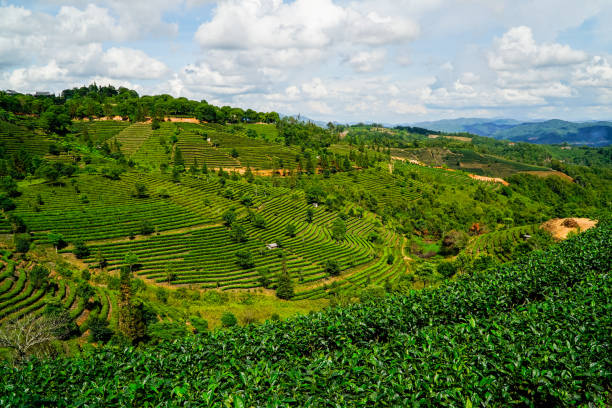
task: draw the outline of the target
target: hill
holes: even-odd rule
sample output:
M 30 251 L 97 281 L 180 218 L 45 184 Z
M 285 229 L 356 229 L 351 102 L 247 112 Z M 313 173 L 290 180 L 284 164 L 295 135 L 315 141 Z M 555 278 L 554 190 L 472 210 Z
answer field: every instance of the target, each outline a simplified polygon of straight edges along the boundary
M 508 129 L 521 124 L 521 122 L 511 119 L 495 119 L 473 118 L 458 118 L 456 119 L 448 119 L 433 121 L 428 121 L 415 123 L 415 126 L 419 126 L 425 128 L 448 133 L 461 133 L 463 132 L 470 133 L 482 136 L 491 136 L 498 131 Z
M 540 144 L 562 144 L 592 146 L 598 147 L 612 145 L 612 122 L 599 121 L 587 122 L 571 122 L 560 120 L 552 120 L 524 123 L 508 119 L 498 119 L 494 120 L 484 119 L 472 119 L 462 118 L 456 119 L 417 123 L 416 125 L 438 131 L 453 133 L 468 133 L 516 142 L 526 142 Z
M 140 97 L 135 91 L 93 86 L 45 99 L 0 94 L 0 109 L 14 109 L 0 121 L 0 209 L 0 354 L 7 366 L 26 367 L 33 357 L 74 356 L 55 363 L 78 366 L 93 348 L 104 347 L 110 353 L 135 347 L 122 358 L 174 354 L 154 369 L 160 391 L 171 384 L 174 398 L 209 398 L 158 373 L 178 361 L 196 364 L 166 341 L 179 340 L 186 351 L 201 346 L 213 353 L 204 358 L 221 364 L 201 366 L 210 375 L 238 378 L 215 347 L 228 348 L 237 341 L 233 334 L 264 344 L 260 330 L 269 330 L 278 351 L 303 372 L 319 371 L 319 357 L 342 349 L 343 360 L 354 345 L 360 357 L 377 357 L 364 350 L 398 353 L 386 347 L 411 331 L 385 332 L 396 319 L 410 321 L 402 302 L 426 305 L 437 287 L 453 288 L 496 279 L 499 271 L 525 272 L 510 265 L 533 252 L 541 253 L 556 243 L 551 235 L 537 226 L 553 218 L 590 218 L 605 226 L 612 207 L 612 148 L 576 148 L 508 142 L 467 134 L 433 133 L 422 127 L 332 124 L 325 127 L 268 112 L 214 105 L 165 95 Z M 544 301 L 521 286 L 511 293 L 526 298 L 482 319 L 490 324 L 502 324 L 516 317 L 512 311 L 526 300 Z M 450 329 L 456 336 L 462 309 L 427 327 L 425 337 Z M 118 374 L 115 378 L 127 381 L 132 405 L 148 405 L 139 394 L 150 382 Z M 344 318 L 367 330 L 362 341 L 353 326 L 331 349 L 327 345 Z M 47 395 L 32 393 L 31 405 L 63 404 Z M 222 391 L 226 404 L 239 404 L 235 383 L 226 383 L 233 391 Z M 386 321 L 368 302 L 374 298 L 391 308 Z M 19 342 L 23 331 L 44 335 L 41 343 Z M 105 405 L 125 405 L 124 396 L 107 397 Z M 278 329 L 306 342 L 284 341 Z M 315 327 L 327 318 L 335 323 L 318 332 Z M 247 366 L 238 369 L 257 385 Z M 453 305 L 467 304 L 464 297 L 450 299 Z M 253 361 L 238 352 L 234 361 Z M 387 395 L 380 400 L 398 402 Z
M 5 405 L 80 405 L 94 402 L 106 406 L 140 406 L 166 404 L 186 405 L 204 403 L 210 406 L 340 405 L 345 406 L 370 405 L 403 406 L 421 404 L 441 406 L 507 405 L 511 402 L 527 406 L 563 406 L 606 405 L 610 382 L 609 343 L 612 249 L 611 227 L 606 223 L 564 243 L 486 273 L 467 275 L 429 291 L 399 291 L 394 295 L 279 322 L 268 322 L 228 331 L 200 334 L 142 349 L 106 346 L 73 358 L 35 361 L 19 370 L 0 365 L 2 379 L 0 401 Z

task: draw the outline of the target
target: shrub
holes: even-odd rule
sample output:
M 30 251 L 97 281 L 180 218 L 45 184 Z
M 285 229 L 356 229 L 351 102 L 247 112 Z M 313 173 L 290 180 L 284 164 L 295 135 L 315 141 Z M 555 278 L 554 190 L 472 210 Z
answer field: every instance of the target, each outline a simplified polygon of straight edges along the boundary
M 175 322 L 155 322 L 157 323 L 150 324 L 147 328 L 147 334 L 150 338 L 152 343 L 157 343 L 163 340 L 171 340 L 184 337 L 188 335 L 187 327 L 183 324 Z
M 456 273 L 457 269 L 456 265 L 452 262 L 440 262 L 437 266 L 437 270 L 438 274 L 445 278 L 449 278 L 451 277 Z
M 108 342 L 115 333 L 109 328 L 109 324 L 107 320 L 99 317 L 95 317 L 90 319 L 89 323 L 90 335 L 90 340 L 96 342 Z
M 221 322 L 223 327 L 232 327 L 237 325 L 238 321 L 236 317 L 233 313 L 229 312 L 224 312 L 222 316 L 221 317 Z
M 386 261 L 388 265 L 392 265 L 394 261 L 394 259 L 395 259 L 393 254 L 389 254 L 387 257 L 387 261 Z
M 208 329 L 208 322 L 204 319 L 200 317 L 196 316 L 191 316 L 190 315 L 189 320 L 194 329 L 194 333 L 205 333 Z

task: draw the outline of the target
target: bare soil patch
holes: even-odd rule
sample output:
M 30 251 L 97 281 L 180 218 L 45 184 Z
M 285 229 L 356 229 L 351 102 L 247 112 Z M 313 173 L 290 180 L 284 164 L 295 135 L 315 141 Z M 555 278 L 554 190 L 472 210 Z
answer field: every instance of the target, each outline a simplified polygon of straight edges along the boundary
M 489 177 L 481 176 L 473 174 L 469 174 L 469 177 L 476 180 L 488 182 L 499 183 L 508 186 L 509 184 L 508 182 L 500 178 Z
M 574 179 L 568 175 L 562 172 L 558 171 L 550 170 L 552 171 L 524 171 L 520 173 L 522 173 L 531 174 L 540 177 L 558 176 L 573 183 Z
M 581 232 L 594 227 L 598 222 L 597 220 L 593 220 L 586 218 L 556 218 L 545 222 L 539 227 L 551 233 L 554 239 L 561 240 L 566 239 L 570 232 Z

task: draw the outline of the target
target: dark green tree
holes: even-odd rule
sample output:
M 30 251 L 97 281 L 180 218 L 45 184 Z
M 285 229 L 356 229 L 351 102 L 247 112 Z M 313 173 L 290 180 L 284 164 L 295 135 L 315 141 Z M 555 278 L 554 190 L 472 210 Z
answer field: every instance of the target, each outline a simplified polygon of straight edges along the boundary
M 73 253 L 74 253 L 77 259 L 82 259 L 88 257 L 90 254 L 90 250 L 88 246 L 86 245 L 84 241 L 79 239 L 79 240 L 74 241 L 73 245 L 74 245 Z

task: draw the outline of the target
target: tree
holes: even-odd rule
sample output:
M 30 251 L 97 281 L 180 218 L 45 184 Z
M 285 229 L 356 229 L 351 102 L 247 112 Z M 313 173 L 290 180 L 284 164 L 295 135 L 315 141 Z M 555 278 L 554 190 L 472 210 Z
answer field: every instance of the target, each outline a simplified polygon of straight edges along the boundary
M 234 209 L 229 209 L 222 215 L 222 219 L 223 219 L 226 226 L 228 226 L 232 225 L 235 221 L 237 217 L 236 213 Z
M 206 164 L 205 161 L 202 165 L 202 169 L 201 170 L 203 174 L 208 174 L 208 169 Z
M 136 266 L 140 262 L 138 257 L 133 253 L 130 251 L 125 255 L 124 260 L 124 264 L 129 268 L 129 272 L 132 273 Z
M 387 257 L 387 263 L 388 265 L 392 265 L 395 259 L 393 254 L 389 254 Z
M 264 229 L 266 226 L 266 221 L 264 217 L 261 214 L 255 213 L 252 219 L 253 226 L 257 228 Z
M 32 354 L 41 357 L 47 354 L 50 350 L 50 344 L 54 341 L 58 339 L 58 334 L 68 323 L 64 314 L 49 315 L 45 314 L 41 315 L 28 314 L 23 317 L 3 323 L 0 327 L 0 347 L 6 347 L 14 352 L 13 361 L 15 365 L 19 365 L 26 361 Z
M 236 251 L 235 255 L 237 260 L 238 265 L 242 268 L 246 269 L 251 268 L 254 266 L 254 261 L 251 252 L 245 249 L 240 250 Z
M 326 195 L 320 186 L 315 186 L 311 187 L 305 191 L 305 197 L 308 204 L 319 203 L 323 202 L 325 198 Z
M 0 193 L 0 210 L 5 211 L 9 211 L 13 210 L 17 207 L 16 206 L 13 200 L 12 201 L 6 193 Z
M 241 198 L 241 203 L 247 207 L 250 207 L 253 203 L 253 198 L 248 194 L 244 194 Z
M 67 242 L 64 238 L 64 236 L 60 233 L 55 233 L 51 232 L 47 234 L 47 240 L 53 245 L 56 250 L 56 252 L 60 249 L 61 249 L 67 246 Z
M 74 242 L 74 247 L 73 252 L 75 255 L 77 259 L 82 259 L 87 257 L 90 255 L 90 251 L 89 247 L 85 244 L 85 242 L 79 239 Z
M 277 284 L 276 295 L 279 299 L 288 300 L 294 296 L 294 292 L 293 283 L 288 273 L 282 271 L 278 278 Z
M 177 166 L 184 167 L 185 164 L 183 156 L 181 149 L 177 146 L 176 145 L 174 152 L 173 162 L 174 166 Z
M 44 288 L 48 286 L 49 282 L 48 278 L 50 273 L 49 269 L 41 265 L 36 264 L 32 269 L 29 277 L 33 287 L 37 289 L 40 288 Z
M 152 234 L 155 230 L 155 229 L 149 220 L 143 220 L 140 225 L 140 231 L 142 235 L 148 235 Z
M 189 170 L 191 171 L 189 172 L 193 175 L 197 174 L 199 172 L 199 168 L 198 163 L 196 158 L 194 157 L 193 163 L 192 164 Z
M 168 283 L 170 284 L 172 281 L 176 280 L 177 276 L 176 272 L 170 267 L 167 267 L 166 270 L 166 278 Z
M 240 224 L 236 223 L 235 223 L 231 225 L 230 237 L 233 241 L 238 242 L 243 242 L 247 241 L 247 236 L 245 228 Z
M 296 226 L 293 224 L 290 223 L 286 225 L 286 234 L 291 237 L 294 237 L 296 234 Z
M 119 313 L 118 325 L 120 332 L 134 343 L 143 338 L 146 334 L 146 327 L 143 315 L 143 303 L 133 304 L 132 299 L 131 271 L 126 267 L 122 267 L 120 273 L 120 294 L 118 303 Z
M 231 156 L 234 158 L 237 158 L 239 155 L 238 150 L 237 152 L 236 148 L 232 148 L 231 152 Z
M 76 295 L 86 300 L 87 301 L 95 295 L 95 291 L 94 289 L 88 282 L 82 281 L 77 286 L 76 291 Z
M 28 231 L 27 225 L 25 223 L 22 218 L 14 214 L 9 214 L 7 218 L 8 218 L 8 220 L 11 225 L 11 229 L 13 233 L 24 233 Z
M 90 340 L 96 342 L 106 342 L 111 339 L 114 333 L 109 327 L 109 323 L 106 319 L 98 317 L 93 317 L 89 322 L 90 336 Z
M 270 271 L 269 268 L 263 268 L 259 270 L 259 275 L 258 280 L 259 282 L 262 287 L 267 288 L 270 286 L 271 282 L 269 278 Z
M 327 260 L 324 265 L 325 272 L 329 274 L 331 276 L 339 276 L 341 271 L 340 265 L 337 261 L 332 259 L 333 260 Z
M 25 234 L 14 235 L 14 240 L 16 251 L 21 253 L 25 253 L 29 251 L 30 247 L 31 239 L 29 235 Z
M 442 253 L 452 255 L 456 254 L 467 245 L 469 238 L 468 234 L 462 231 L 451 230 L 443 237 L 442 242 Z
M 309 207 L 306 212 L 306 222 L 308 223 L 312 223 L 314 216 L 314 211 L 313 209 Z
M 331 228 L 331 232 L 332 236 L 336 241 L 340 241 L 344 239 L 345 238 L 346 230 L 346 226 L 344 222 L 341 218 L 336 218 L 333 223 Z
M 96 259 L 98 266 L 98 268 L 102 269 L 106 267 L 108 265 L 108 261 L 107 260 L 103 255 L 100 248 L 98 250 L 96 258 Z
M 146 185 L 145 185 L 141 183 L 137 183 L 135 184 L 134 193 L 134 197 L 139 198 L 145 198 L 149 197 L 148 189 L 147 189 Z
M 456 273 L 457 269 L 456 265 L 452 262 L 447 261 L 445 262 L 440 262 L 437 266 L 436 271 L 437 269 L 438 274 L 445 278 L 449 278 L 451 277 Z
M 180 166 L 174 166 L 172 172 L 171 180 L 176 183 L 179 183 L 181 179 L 181 174 L 182 170 Z
M 18 188 L 17 183 L 12 177 L 8 176 L 4 176 L 0 177 L 0 190 L 1 190 L 6 193 L 9 197 L 16 197 L 20 195 Z

